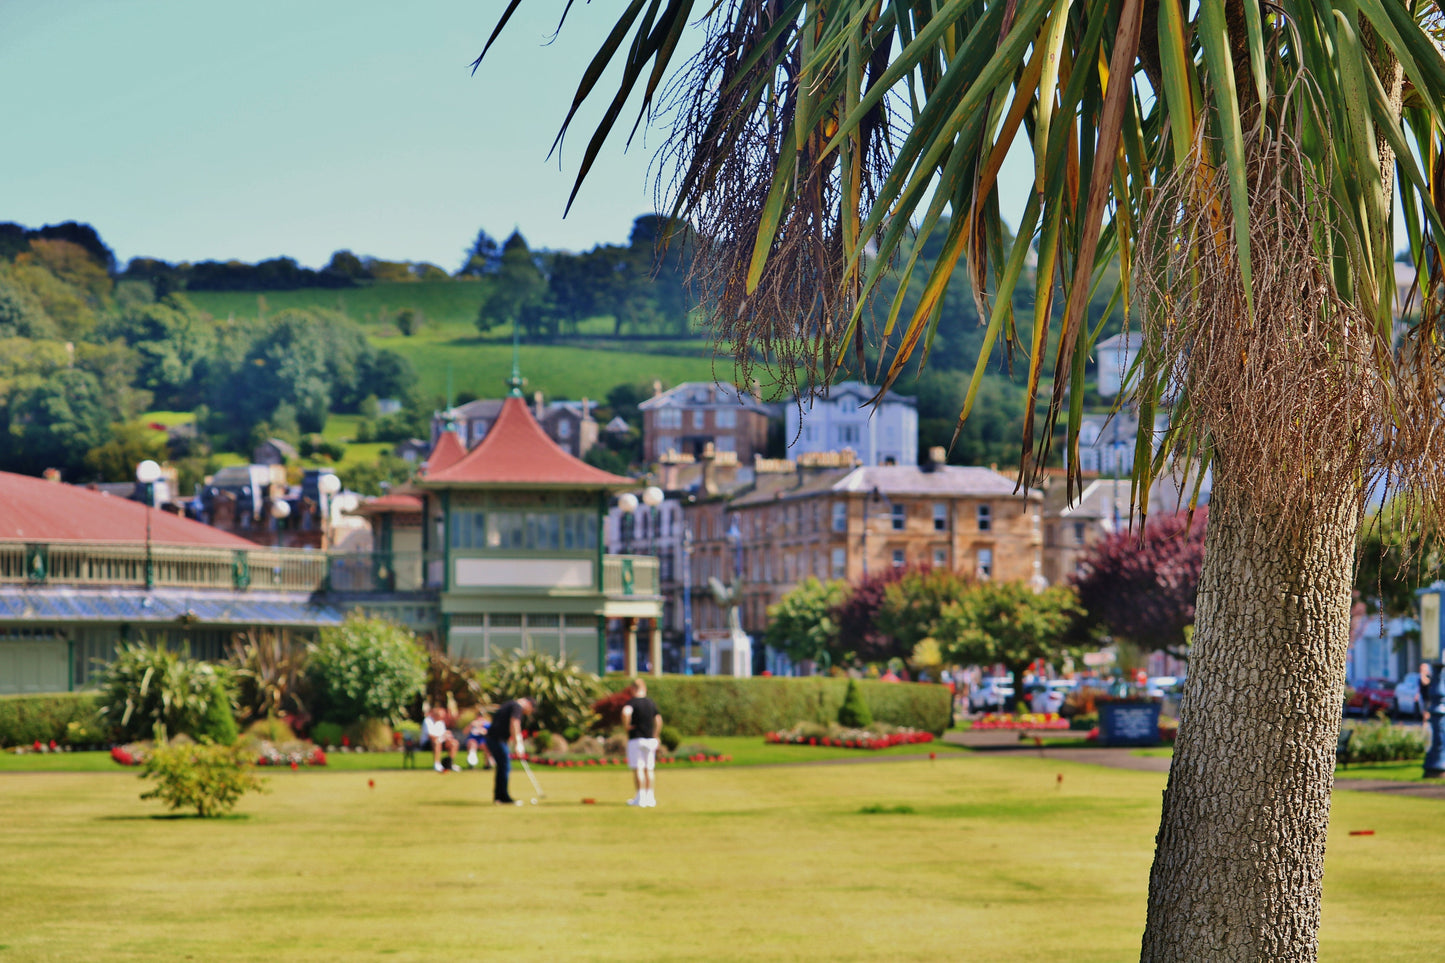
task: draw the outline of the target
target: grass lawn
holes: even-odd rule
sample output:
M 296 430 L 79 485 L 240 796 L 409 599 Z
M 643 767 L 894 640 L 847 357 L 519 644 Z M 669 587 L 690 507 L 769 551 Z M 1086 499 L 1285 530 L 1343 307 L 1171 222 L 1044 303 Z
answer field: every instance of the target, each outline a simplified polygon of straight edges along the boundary
M 0 775 L 0 898 L 7 911 L 0 952 L 13 959 L 446 959 L 851 960 L 918 959 L 1115 961 L 1136 956 L 1163 776 L 1072 764 L 961 753 L 880 765 L 666 770 L 659 775 L 659 809 L 637 810 L 621 805 L 632 789 L 622 771 L 548 771 L 537 773 L 550 796 L 541 806 L 501 809 L 487 803 L 488 776 L 409 772 L 280 772 L 269 776 L 269 794 L 243 799 L 236 817 L 210 821 L 161 817 L 159 804 L 138 799 L 142 784 L 128 773 L 33 773 Z M 1435 910 L 1433 827 L 1442 803 L 1348 792 L 1335 795 L 1322 928 L 1322 960 L 1414 960 L 1434 939 Z

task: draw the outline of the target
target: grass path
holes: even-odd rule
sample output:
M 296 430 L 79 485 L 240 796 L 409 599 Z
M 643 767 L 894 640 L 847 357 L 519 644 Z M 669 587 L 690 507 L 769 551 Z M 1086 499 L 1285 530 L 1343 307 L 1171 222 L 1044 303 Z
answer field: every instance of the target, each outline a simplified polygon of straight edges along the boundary
M 158 817 L 158 804 L 138 800 L 138 780 L 95 774 L 0 774 L 0 904 L 6 908 L 0 959 L 206 960 L 494 959 L 1115 961 L 1136 955 L 1162 776 L 1050 761 L 958 753 L 886 765 L 704 768 L 659 773 L 659 809 L 643 811 L 621 805 L 631 786 L 621 771 L 549 771 L 537 774 L 552 797 L 542 806 L 505 809 L 488 805 L 485 777 L 441 777 L 429 772 L 275 773 L 268 794 L 243 800 L 238 816 L 219 821 Z M 1347 792 L 1336 796 L 1328 860 L 1321 960 L 1414 960 L 1434 939 L 1433 830 L 1445 804 Z

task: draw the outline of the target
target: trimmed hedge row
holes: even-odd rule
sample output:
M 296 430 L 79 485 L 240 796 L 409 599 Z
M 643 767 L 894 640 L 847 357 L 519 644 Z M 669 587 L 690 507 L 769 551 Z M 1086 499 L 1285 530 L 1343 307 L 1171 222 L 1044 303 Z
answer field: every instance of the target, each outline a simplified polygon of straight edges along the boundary
M 0 746 L 29 745 L 38 740 L 43 742 L 90 744 L 104 741 L 104 728 L 98 716 L 99 694 L 95 692 L 0 696 Z M 72 731 L 70 723 L 75 723 L 77 728 Z
M 761 735 L 805 722 L 836 723 L 847 689 L 848 679 L 821 677 L 794 678 L 776 677 L 739 678 L 700 676 L 647 677 L 648 695 L 656 702 L 666 723 L 687 734 L 724 736 L 739 735 Z M 875 721 L 914 728 L 941 735 L 952 721 L 952 694 L 943 685 L 883 682 L 860 680 L 858 685 Z M 630 683 L 626 677 L 612 676 L 602 680 L 609 691 L 618 692 Z

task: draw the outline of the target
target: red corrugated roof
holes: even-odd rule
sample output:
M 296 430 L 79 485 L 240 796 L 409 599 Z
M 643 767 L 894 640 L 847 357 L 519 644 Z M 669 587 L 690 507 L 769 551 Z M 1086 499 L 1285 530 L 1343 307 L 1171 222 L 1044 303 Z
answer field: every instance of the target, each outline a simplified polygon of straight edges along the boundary
M 147 507 L 142 503 L 74 486 L 0 471 L 0 540 L 125 542 L 141 543 L 145 542 Z M 152 544 L 255 549 L 254 543 L 216 528 L 153 508 L 150 513 Z
M 455 430 L 443 430 L 436 444 L 425 462 L 425 475 L 434 475 L 449 468 L 465 457 L 467 451 Z
M 635 481 L 593 467 L 567 453 L 548 437 L 521 398 L 509 397 L 505 402 L 500 415 L 483 440 L 460 460 L 441 471 L 429 470 L 421 484 L 460 484 L 605 488 L 633 486 Z
M 420 514 L 423 509 L 423 500 L 419 496 L 402 493 L 394 493 L 368 500 L 349 513 L 356 515 L 385 514 Z

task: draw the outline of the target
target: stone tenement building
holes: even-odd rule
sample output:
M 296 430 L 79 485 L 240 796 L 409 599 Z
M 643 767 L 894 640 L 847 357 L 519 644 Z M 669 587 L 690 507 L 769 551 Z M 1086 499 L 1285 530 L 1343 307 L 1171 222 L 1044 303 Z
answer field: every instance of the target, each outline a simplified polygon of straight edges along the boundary
M 694 535 L 691 555 L 695 638 L 706 640 L 726 633 L 726 619 L 705 591 L 709 576 L 731 584 L 739 572 L 744 586 L 743 625 L 750 634 L 761 635 L 767 624 L 766 609 L 807 577 L 853 580 L 891 568 L 918 566 L 947 567 L 974 578 L 1043 583 L 1042 493 L 1036 490 L 1015 491 L 1015 481 L 990 468 L 946 466 L 937 450 L 926 466 L 857 466 L 851 452 L 806 455 L 796 462 L 757 460 L 753 485 L 730 496 L 700 497 L 685 507 L 686 522 Z

